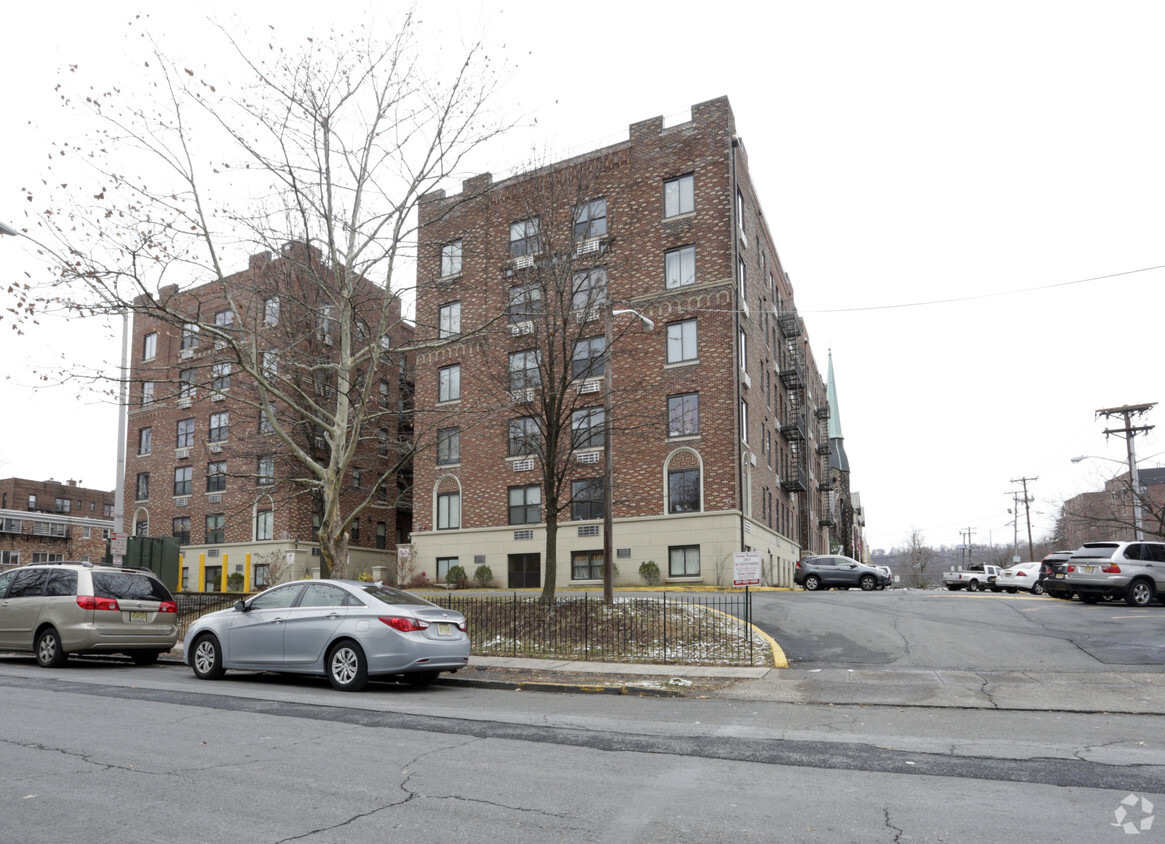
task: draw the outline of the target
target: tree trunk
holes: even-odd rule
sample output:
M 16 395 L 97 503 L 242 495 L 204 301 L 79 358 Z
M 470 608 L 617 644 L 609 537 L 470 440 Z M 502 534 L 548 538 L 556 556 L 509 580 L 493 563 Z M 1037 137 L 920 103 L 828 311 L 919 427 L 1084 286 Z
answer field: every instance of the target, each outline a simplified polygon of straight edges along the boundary
M 553 604 L 555 597 L 557 570 L 557 547 L 558 513 L 547 510 L 546 519 L 546 535 L 543 588 L 540 598 L 541 603 L 548 605 Z

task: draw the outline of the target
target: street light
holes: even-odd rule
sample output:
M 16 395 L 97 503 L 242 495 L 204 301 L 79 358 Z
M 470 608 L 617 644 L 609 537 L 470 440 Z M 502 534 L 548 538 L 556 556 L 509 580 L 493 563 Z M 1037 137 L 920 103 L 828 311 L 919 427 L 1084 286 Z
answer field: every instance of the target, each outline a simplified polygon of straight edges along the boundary
M 15 229 L 8 225 L 0 221 L 0 235 L 18 236 L 19 232 Z
M 1127 464 L 1129 469 L 1132 492 L 1135 536 L 1138 541 L 1142 541 L 1144 537 L 1142 522 L 1142 512 L 1140 500 L 1141 490 L 1133 445 L 1130 438 L 1129 443 L 1129 454 Z M 1081 455 L 1070 459 L 1075 464 L 1087 459 L 1099 459 L 1124 465 L 1124 461 L 1106 457 L 1091 455 Z
M 613 603 L 613 483 L 614 477 L 613 468 L 612 427 L 613 360 L 611 352 L 613 329 L 613 317 L 631 314 L 638 318 L 642 326 L 649 331 L 654 330 L 654 322 L 634 309 L 619 309 L 608 307 L 605 314 L 605 340 L 604 353 L 606 357 L 606 388 L 604 400 L 604 449 L 605 471 L 604 483 L 603 594 L 603 601 L 608 604 Z

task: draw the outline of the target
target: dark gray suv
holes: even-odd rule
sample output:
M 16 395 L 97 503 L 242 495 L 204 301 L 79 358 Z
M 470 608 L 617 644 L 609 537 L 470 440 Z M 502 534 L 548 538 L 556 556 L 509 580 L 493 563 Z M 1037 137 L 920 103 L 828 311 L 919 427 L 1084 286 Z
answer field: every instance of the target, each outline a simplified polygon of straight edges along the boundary
M 838 555 L 819 555 L 804 558 L 797 563 L 794 575 L 794 582 L 808 591 L 814 591 L 836 587 L 842 589 L 853 587 L 868 591 L 885 588 L 892 581 L 888 575 L 874 567 L 866 565 L 850 558 Z

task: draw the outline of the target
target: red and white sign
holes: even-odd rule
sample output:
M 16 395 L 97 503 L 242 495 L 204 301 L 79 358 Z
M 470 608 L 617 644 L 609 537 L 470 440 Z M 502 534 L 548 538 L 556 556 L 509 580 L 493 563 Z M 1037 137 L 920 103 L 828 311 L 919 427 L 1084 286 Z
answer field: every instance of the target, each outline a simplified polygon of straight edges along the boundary
M 747 552 L 735 552 L 733 556 L 734 566 L 734 573 L 733 586 L 751 586 L 760 584 L 761 566 L 761 554 L 757 550 Z

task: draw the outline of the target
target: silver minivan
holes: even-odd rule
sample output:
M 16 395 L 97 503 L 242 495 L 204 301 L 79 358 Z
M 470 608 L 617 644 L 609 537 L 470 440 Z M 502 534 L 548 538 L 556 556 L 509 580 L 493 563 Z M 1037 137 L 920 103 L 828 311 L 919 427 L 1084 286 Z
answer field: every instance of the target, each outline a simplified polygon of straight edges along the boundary
M 124 653 L 140 666 L 154 663 L 160 654 L 174 648 L 178 637 L 177 606 L 168 589 L 151 573 L 143 569 L 98 565 L 86 562 L 61 562 L 23 566 L 0 573 L 0 651 L 32 652 L 42 667 L 60 667 L 70 654 Z
M 1165 542 L 1155 541 L 1087 542 L 1072 554 L 1065 564 L 1065 582 L 1069 590 L 1078 594 L 1083 603 L 1096 604 L 1101 598 L 1122 599 L 1130 606 L 1148 606 L 1155 598 L 1165 601 Z

